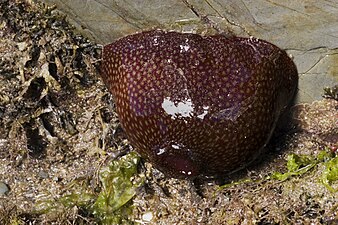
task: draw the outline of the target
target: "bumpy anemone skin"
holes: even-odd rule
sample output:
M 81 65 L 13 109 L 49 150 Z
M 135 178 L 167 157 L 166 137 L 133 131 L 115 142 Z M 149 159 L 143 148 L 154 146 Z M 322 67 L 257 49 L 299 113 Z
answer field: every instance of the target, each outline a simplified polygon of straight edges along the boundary
M 131 143 L 142 156 L 152 162 L 156 167 L 169 176 L 180 178 L 203 176 L 215 176 L 224 174 L 244 167 L 259 155 L 271 136 L 280 115 L 295 95 L 298 79 L 296 66 L 283 50 L 268 42 L 256 38 L 226 37 L 219 35 L 205 37 L 193 34 L 153 30 L 124 37 L 104 47 L 101 71 L 102 78 L 114 97 L 117 111 L 122 125 Z

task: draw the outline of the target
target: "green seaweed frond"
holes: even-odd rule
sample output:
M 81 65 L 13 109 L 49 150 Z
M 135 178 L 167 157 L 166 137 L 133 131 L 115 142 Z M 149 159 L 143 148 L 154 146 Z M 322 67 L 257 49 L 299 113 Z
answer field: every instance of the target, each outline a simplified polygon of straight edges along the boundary
M 332 187 L 331 183 L 338 180 L 338 156 L 328 149 L 325 150 L 321 151 L 315 156 L 309 155 L 302 155 L 292 154 L 288 155 L 287 160 L 287 172 L 283 173 L 277 172 L 272 173 L 267 179 L 275 179 L 280 181 L 284 181 L 288 179 L 293 176 L 298 176 L 303 174 L 309 171 L 315 167 L 315 166 L 322 165 L 324 166 L 324 169 L 320 176 L 320 181 L 324 184 L 326 188 L 332 192 L 338 191 Z
M 303 155 L 291 154 L 287 156 L 287 172 L 283 173 L 277 172 L 272 173 L 269 178 L 271 179 L 275 179 L 280 181 L 284 181 L 291 177 L 292 176 L 297 176 L 301 175 L 305 173 L 313 168 L 317 165 L 317 161 L 314 157 L 307 155 Z
M 233 181 L 230 183 L 221 185 L 218 189 L 218 190 L 222 190 L 223 189 L 232 187 L 242 184 L 254 182 L 255 181 L 249 178 L 244 178 L 246 179 L 242 179 L 237 181 Z
M 331 185 L 331 183 L 338 180 L 338 157 L 335 157 L 325 163 L 325 169 L 322 174 L 321 179 L 321 181 L 328 190 L 332 192 L 336 192 L 337 190 L 338 189 L 334 189 Z
M 316 168 L 324 168 L 319 175 L 319 180 L 329 191 L 334 192 L 338 191 L 338 189 L 335 189 L 330 185 L 334 182 L 338 180 L 338 156 L 328 148 L 321 151 L 315 155 L 300 155 L 292 153 L 287 156 L 286 169 L 288 170 L 284 173 L 280 172 L 273 172 L 268 176 L 260 180 L 253 180 L 249 178 L 242 179 L 238 181 L 234 181 L 228 184 L 225 184 L 219 187 L 218 191 L 219 190 L 242 184 L 256 182 L 260 182 L 268 180 L 272 180 L 285 181 L 295 176 L 300 176 Z M 324 167 L 318 167 L 319 165 Z
M 102 184 L 102 189 L 92 207 L 93 214 L 102 219 L 103 224 L 120 224 L 123 220 L 122 216 L 128 214 L 130 210 L 125 207 L 129 201 L 133 198 L 136 193 L 136 189 L 143 184 L 144 179 L 132 179 L 137 172 L 137 167 L 139 160 L 138 156 L 134 153 L 131 153 L 119 161 L 114 161 L 107 167 L 101 170 L 100 175 L 100 180 Z
M 131 224 L 132 222 L 128 218 L 132 211 L 131 205 L 131 199 L 135 196 L 137 188 L 139 188 L 144 182 L 144 178 L 141 174 L 137 174 L 137 169 L 140 158 L 136 153 L 132 152 L 116 160 L 113 160 L 110 164 L 99 171 L 99 179 L 101 184 L 101 188 L 95 192 L 88 182 L 85 182 L 76 180 L 70 185 L 68 194 L 64 195 L 56 200 L 47 200 L 39 203 L 39 213 L 54 213 L 61 212 L 65 209 L 68 211 L 74 207 L 79 208 L 91 215 L 101 224 Z

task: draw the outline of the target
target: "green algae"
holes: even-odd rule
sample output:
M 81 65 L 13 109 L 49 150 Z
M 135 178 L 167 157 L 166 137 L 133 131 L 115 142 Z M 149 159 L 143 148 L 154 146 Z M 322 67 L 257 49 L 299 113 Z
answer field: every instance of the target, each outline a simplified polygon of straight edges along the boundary
M 334 182 L 338 180 L 338 158 L 336 154 L 328 149 L 320 151 L 317 155 L 297 154 L 294 153 L 287 155 L 286 166 L 286 172 L 273 172 L 268 176 L 262 179 L 258 180 L 254 180 L 249 178 L 245 178 L 237 181 L 232 181 L 231 183 L 222 185 L 217 189 L 220 190 L 243 184 L 255 182 L 260 182 L 268 180 L 272 180 L 285 181 L 294 177 L 300 176 L 306 173 L 319 168 L 320 165 L 324 167 L 324 170 L 320 171 L 318 169 L 319 175 L 319 180 L 329 191 L 334 192 L 338 191 L 338 189 L 335 189 L 330 185 Z
M 287 156 L 287 163 L 286 168 L 287 166 L 287 172 L 283 173 L 279 172 L 273 172 L 270 176 L 269 178 L 281 181 L 285 181 L 286 180 L 292 176 L 298 176 L 303 174 L 307 172 L 313 168 L 317 165 L 317 160 L 311 156 L 307 155 L 303 155 L 291 154 Z
M 112 161 L 110 165 L 100 171 L 99 177 L 102 184 L 102 189 L 92 207 L 93 214 L 100 218 L 104 224 L 115 224 L 126 223 L 126 219 L 122 217 L 125 216 L 131 211 L 127 203 L 133 198 L 136 193 L 136 189 L 143 184 L 144 179 L 133 179 L 135 174 L 137 173 L 137 167 L 139 160 L 139 156 L 135 153 L 130 153 L 118 161 Z
M 309 155 L 303 155 L 291 154 L 287 156 L 287 172 L 283 173 L 279 172 L 275 172 L 270 175 L 267 179 L 273 179 L 281 181 L 284 181 L 288 179 L 293 176 L 299 176 L 303 174 L 320 165 L 324 166 L 324 171 L 320 172 L 319 179 L 329 191 L 334 192 L 338 191 L 331 186 L 333 182 L 338 180 L 338 159 L 337 155 L 328 149 L 325 150 L 321 151 L 315 156 Z
M 100 224 L 132 224 L 128 217 L 132 211 L 131 202 L 136 193 L 138 188 L 143 184 L 144 178 L 136 173 L 140 158 L 135 152 L 132 152 L 116 160 L 111 161 L 108 166 L 104 167 L 99 171 L 98 176 L 100 183 L 98 190 L 93 189 L 88 181 L 84 180 L 80 181 L 75 180 L 69 187 L 69 193 L 54 201 L 52 200 L 43 201 L 39 203 L 39 213 L 50 213 L 61 212 L 65 210 L 69 211 L 70 209 L 77 208 L 81 209 L 85 214 L 90 215 Z
M 237 181 L 233 181 L 230 183 L 221 185 L 218 189 L 221 190 L 223 189 L 232 187 L 242 184 L 254 182 L 255 181 L 249 178 L 244 178 L 246 179 L 241 179 Z
M 322 174 L 321 179 L 321 181 L 328 190 L 332 192 L 336 192 L 337 190 L 338 189 L 334 189 L 331 185 L 333 182 L 338 180 L 338 157 L 336 157 L 331 159 L 325 163 L 325 169 Z

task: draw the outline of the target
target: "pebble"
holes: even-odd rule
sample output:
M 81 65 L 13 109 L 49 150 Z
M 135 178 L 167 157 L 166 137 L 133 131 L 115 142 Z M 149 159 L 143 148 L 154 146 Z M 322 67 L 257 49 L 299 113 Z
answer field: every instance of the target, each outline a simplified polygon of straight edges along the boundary
M 153 216 L 152 212 L 147 212 L 142 215 L 142 220 L 145 221 L 150 222 L 152 220 Z
M 44 179 L 48 178 L 49 175 L 48 174 L 46 171 L 39 171 L 38 175 L 39 175 L 40 178 Z
M 9 189 L 8 184 L 7 186 L 4 182 L 0 181 L 0 196 L 3 195 L 7 194 L 9 191 Z

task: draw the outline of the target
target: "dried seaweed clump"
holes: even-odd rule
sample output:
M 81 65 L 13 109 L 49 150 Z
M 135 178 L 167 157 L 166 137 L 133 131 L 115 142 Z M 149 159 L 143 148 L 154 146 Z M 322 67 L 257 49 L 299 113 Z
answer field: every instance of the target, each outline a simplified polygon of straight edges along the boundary
M 78 204 L 67 211 L 55 211 L 55 218 L 50 214 L 43 215 L 37 211 L 36 202 L 46 201 L 67 194 L 69 183 L 86 180 L 88 187 L 93 189 L 102 187 L 102 182 L 95 182 L 96 172 L 100 167 L 104 167 L 106 155 L 115 156 L 122 149 L 129 149 L 125 138 L 120 131 L 117 117 L 113 111 L 114 104 L 96 72 L 100 58 L 101 47 L 78 35 L 73 32 L 73 27 L 68 24 L 65 17 L 57 13 L 55 8 L 38 3 L 34 4 L 29 4 L 23 1 L 0 0 L 0 148 L 0 181 L 9 186 L 9 192 L 0 198 L 0 220 L 10 224 L 14 221 L 30 223 L 50 223 L 55 222 L 60 224 L 89 222 L 98 221 L 91 213 L 82 210 Z

